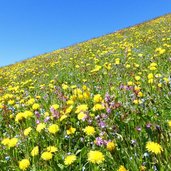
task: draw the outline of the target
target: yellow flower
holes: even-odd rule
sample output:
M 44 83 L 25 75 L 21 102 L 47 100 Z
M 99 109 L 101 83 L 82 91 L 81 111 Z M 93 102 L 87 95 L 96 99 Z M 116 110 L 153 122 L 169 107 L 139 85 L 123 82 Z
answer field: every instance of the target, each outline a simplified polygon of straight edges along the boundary
M 52 159 L 52 153 L 50 152 L 43 152 L 41 156 L 42 159 L 47 161 L 48 160 Z
M 105 107 L 101 104 L 98 103 L 94 105 L 93 110 L 94 111 L 103 110 L 104 108 Z
M 64 161 L 65 165 L 71 165 L 76 159 L 76 155 L 68 155 L 65 159 Z
M 150 141 L 146 143 L 146 148 L 148 151 L 149 152 L 155 153 L 156 154 L 160 154 L 163 150 L 162 146 L 160 144 L 153 142 Z
M 59 105 L 57 104 L 55 104 L 51 106 L 53 109 L 57 110 L 59 107 Z
M 29 111 L 25 111 L 23 115 L 24 118 L 32 117 L 33 116 L 33 112 Z
M 22 170 L 26 170 L 30 165 L 30 161 L 27 159 L 21 159 L 23 160 L 19 161 L 19 168 Z
M 115 61 L 116 66 L 117 65 L 120 64 L 120 58 L 116 58 Z
M 62 89 L 64 90 L 68 89 L 69 86 L 66 84 L 62 84 Z
M 127 171 L 125 167 L 122 165 L 121 165 L 117 171 Z
M 69 100 L 65 103 L 67 103 L 67 105 L 73 105 L 74 103 L 74 101 L 73 100 Z
M 31 132 L 32 128 L 30 127 L 26 128 L 24 131 L 24 135 L 27 136 L 29 136 L 27 135 Z
M 138 97 L 142 97 L 143 95 L 142 91 L 141 93 L 140 91 L 138 94 Z
M 102 163 L 105 159 L 103 153 L 102 153 L 99 151 L 90 151 L 88 154 L 88 161 L 95 164 L 99 164 Z
M 37 145 L 36 148 L 35 146 L 31 152 L 31 156 L 33 156 L 33 157 L 39 154 L 39 147 Z
M 17 114 L 15 118 L 15 121 L 18 122 L 24 118 L 24 113 L 21 113 L 21 112 Z
M 96 94 L 96 96 L 95 94 L 93 99 L 94 103 L 97 103 L 102 102 L 102 98 L 100 94 Z
M 74 134 L 76 130 L 76 128 L 70 127 L 67 131 L 67 135 Z
M 140 166 L 139 170 L 140 168 L 140 171 L 145 171 L 146 169 L 146 167 L 144 166 Z
M 61 116 L 60 121 L 61 121 L 67 118 L 67 114 L 66 116 L 65 114 Z
M 133 84 L 133 82 L 132 81 L 128 81 L 127 85 L 128 83 L 128 86 L 132 86 Z
M 48 127 L 48 131 L 53 134 L 54 134 L 59 131 L 59 126 L 55 124 L 53 124 Z
M 36 131 L 41 132 L 41 130 L 45 128 L 46 127 L 45 123 L 39 123 L 36 128 Z
M 107 150 L 112 151 L 114 150 L 116 146 L 114 142 L 109 141 L 106 146 Z
M 47 151 L 52 153 L 57 151 L 57 147 L 53 146 L 49 146 L 48 148 L 47 146 Z
M 40 107 L 40 105 L 36 103 L 34 105 L 33 103 L 32 109 L 34 110 L 38 110 Z
M 9 140 L 8 145 L 9 148 L 16 146 L 18 142 L 18 139 L 17 138 L 13 138 Z
M 6 138 L 4 139 L 0 142 L 4 145 L 8 145 L 8 144 L 10 140 L 9 138 Z
M 86 118 L 87 115 L 85 113 L 81 112 L 77 115 L 78 120 L 82 120 Z
M 150 74 L 149 73 L 147 77 L 149 78 L 147 79 L 153 79 L 154 77 L 155 76 L 151 73 Z
M 75 113 L 86 112 L 88 110 L 88 106 L 86 104 L 82 104 L 82 105 L 77 106 Z
M 169 127 L 171 127 L 171 120 L 169 121 L 168 122 Z
M 95 130 L 94 127 L 90 126 L 86 126 L 83 131 L 88 135 L 94 135 L 95 134 Z
M 139 81 L 141 77 L 139 76 L 135 76 L 135 80 L 138 81 Z

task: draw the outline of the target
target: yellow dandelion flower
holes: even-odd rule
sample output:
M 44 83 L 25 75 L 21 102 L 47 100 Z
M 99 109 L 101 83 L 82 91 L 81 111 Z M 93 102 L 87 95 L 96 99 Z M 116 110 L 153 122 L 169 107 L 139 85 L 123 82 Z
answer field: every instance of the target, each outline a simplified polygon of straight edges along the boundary
M 69 155 L 65 158 L 64 163 L 66 165 L 71 165 L 74 161 L 75 163 L 76 157 L 76 155 Z
M 102 98 L 100 94 L 96 94 L 96 96 L 95 94 L 93 99 L 94 103 L 98 103 L 102 102 Z
M 93 110 L 94 111 L 103 110 L 104 108 L 105 107 L 101 104 L 98 103 L 94 105 Z
M 163 150 L 162 146 L 160 144 L 153 142 L 150 141 L 146 143 L 146 148 L 148 151 L 149 152 L 155 153 L 156 154 L 160 154 Z
M 87 115 L 85 113 L 81 112 L 77 115 L 78 120 L 82 120 L 86 118 Z
M 42 159 L 47 161 L 48 160 L 52 159 L 52 153 L 50 152 L 43 152 L 41 156 Z
M 144 166 L 140 166 L 139 170 L 140 168 L 140 171 L 146 171 L 146 167 Z
M 37 103 L 36 103 L 32 105 L 32 109 L 34 110 L 38 110 L 40 107 L 41 106 Z
M 25 111 L 23 115 L 24 118 L 32 117 L 33 116 L 33 112 L 29 111 Z
M 90 151 L 88 154 L 88 161 L 95 164 L 99 164 L 103 162 L 105 159 L 105 158 L 102 152 L 98 151 L 94 150 L 96 151 Z
M 171 120 L 169 121 L 168 122 L 169 127 L 171 127 Z
M 56 110 L 60 107 L 59 106 L 58 104 L 53 104 L 51 107 Z
M 13 138 L 9 140 L 8 145 L 9 148 L 14 147 L 17 145 L 18 141 L 18 139 L 17 138 Z
M 9 145 L 8 144 L 10 140 L 9 138 L 6 138 L 2 140 L 1 143 L 1 144 L 5 145 Z
M 31 132 L 32 128 L 30 127 L 26 128 L 24 131 L 24 135 L 27 136 L 29 136 L 27 135 Z
M 77 106 L 75 113 L 86 112 L 88 110 L 88 106 L 86 104 L 82 104 L 82 105 Z
M 114 150 L 116 146 L 114 142 L 109 141 L 106 146 L 107 150 L 112 151 Z
M 27 159 L 21 159 L 23 160 L 19 161 L 19 168 L 22 170 L 26 170 L 30 165 L 30 161 Z
M 121 165 L 117 171 L 127 171 L 125 167 L 122 165 Z
M 36 148 L 35 146 L 31 152 L 31 156 L 33 156 L 33 157 L 39 154 L 39 147 L 37 145 Z
M 94 135 L 95 133 L 95 131 L 94 127 L 90 126 L 86 126 L 83 130 L 87 135 Z
M 135 80 L 138 81 L 142 78 L 139 76 L 135 76 Z
M 59 126 L 55 124 L 53 124 L 48 127 L 48 131 L 53 134 L 57 133 L 59 130 Z
M 57 147 L 53 146 L 49 146 L 48 148 L 47 146 L 47 151 L 52 153 L 57 151 Z
M 76 129 L 77 128 L 70 127 L 67 131 L 67 135 L 70 135 L 75 133 Z
M 64 116 L 63 114 L 60 118 L 60 122 L 61 121 L 67 118 L 68 116 L 64 114 Z
M 21 121 L 24 117 L 24 113 L 21 112 L 17 114 L 15 118 L 16 123 L 17 122 Z
M 38 132 L 42 132 L 40 131 L 42 130 L 46 127 L 45 123 L 39 123 L 36 128 L 37 133 Z

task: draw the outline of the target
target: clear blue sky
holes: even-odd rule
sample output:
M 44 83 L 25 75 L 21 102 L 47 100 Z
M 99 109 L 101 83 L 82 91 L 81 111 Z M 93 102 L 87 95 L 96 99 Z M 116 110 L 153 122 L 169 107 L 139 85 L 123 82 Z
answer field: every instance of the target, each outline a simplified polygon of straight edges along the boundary
M 112 32 L 153 18 L 171 12 L 171 0 L 127 0 L 123 1 L 119 0 L 0 0 L 0 66 L 8 65 L 21 60 L 64 47 Z

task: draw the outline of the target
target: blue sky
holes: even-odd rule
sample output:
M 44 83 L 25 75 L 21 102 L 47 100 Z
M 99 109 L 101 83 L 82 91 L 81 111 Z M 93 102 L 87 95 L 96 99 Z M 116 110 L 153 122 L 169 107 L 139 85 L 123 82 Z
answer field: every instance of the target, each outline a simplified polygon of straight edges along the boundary
M 50 0 L 0 0 L 0 66 L 3 66 L 14 63 L 33 56 L 48 52 L 99 36 L 145 21 L 171 12 L 171 0 L 127 0 L 123 1 L 119 0 Z

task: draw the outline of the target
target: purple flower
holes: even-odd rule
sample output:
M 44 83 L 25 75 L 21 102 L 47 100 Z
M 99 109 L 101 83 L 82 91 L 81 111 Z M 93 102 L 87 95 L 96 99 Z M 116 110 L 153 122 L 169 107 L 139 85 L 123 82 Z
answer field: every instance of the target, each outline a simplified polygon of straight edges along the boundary
M 40 120 L 36 120 L 36 124 L 39 124 L 40 122 Z
M 37 111 L 35 111 L 35 114 L 37 118 L 40 118 L 40 113 Z
M 102 138 L 98 137 L 95 139 L 95 144 L 99 146 L 102 146 L 104 142 Z
M 48 115 L 44 120 L 44 122 L 47 122 L 50 118 Z
M 136 129 L 136 130 L 140 132 L 141 131 L 141 127 L 137 126 Z
M 105 128 L 106 127 L 106 123 L 102 121 L 100 121 L 99 125 L 101 128 Z

